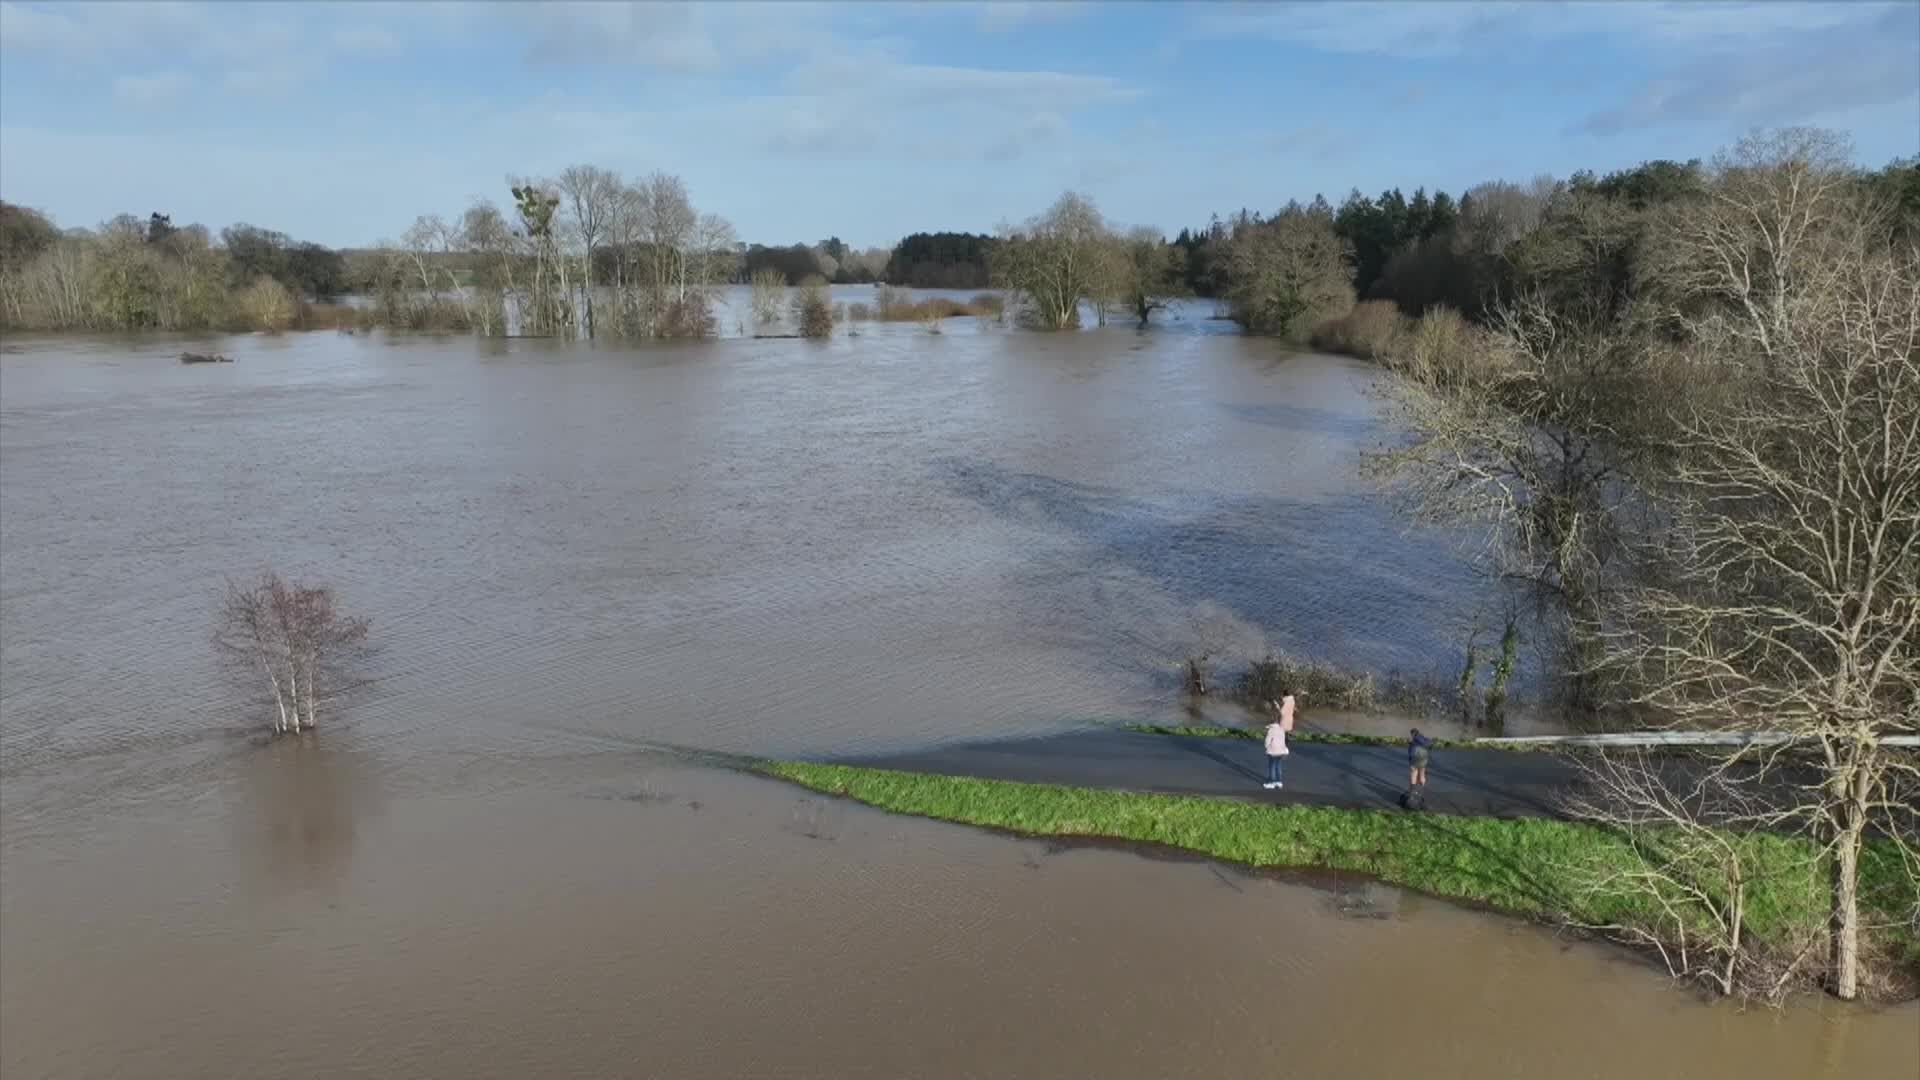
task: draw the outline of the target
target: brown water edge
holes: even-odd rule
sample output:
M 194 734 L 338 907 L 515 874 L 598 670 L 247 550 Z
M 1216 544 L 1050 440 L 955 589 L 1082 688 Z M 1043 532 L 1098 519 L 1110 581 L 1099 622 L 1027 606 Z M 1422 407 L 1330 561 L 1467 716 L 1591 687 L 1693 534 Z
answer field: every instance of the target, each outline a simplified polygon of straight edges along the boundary
M 1220 866 L 1024 840 L 880 812 L 744 775 L 610 753 L 515 759 L 483 754 L 391 771 L 373 753 L 289 745 L 258 754 L 225 782 L 104 825 L 10 841 L 0 888 L 0 1070 L 10 1077 L 274 1075 L 545 1076 L 1055 1076 L 1790 1077 L 1913 1076 L 1920 1063 L 1920 1006 L 1871 1011 L 1809 1000 L 1778 1014 L 1702 1004 L 1617 953 L 1382 886 L 1317 889 Z

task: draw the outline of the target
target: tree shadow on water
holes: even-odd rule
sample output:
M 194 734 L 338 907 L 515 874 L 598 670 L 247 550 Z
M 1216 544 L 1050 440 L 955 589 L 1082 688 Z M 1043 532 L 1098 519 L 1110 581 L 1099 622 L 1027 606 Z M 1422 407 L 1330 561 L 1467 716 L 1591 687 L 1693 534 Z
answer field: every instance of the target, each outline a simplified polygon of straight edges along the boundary
M 946 459 L 933 465 L 937 481 L 1003 520 L 1072 541 L 1069 549 L 1041 545 L 1028 553 L 1031 595 L 1045 624 L 1097 628 L 1096 637 L 1106 641 L 1115 631 L 1165 639 L 1137 643 L 1164 652 L 1173 647 L 1170 627 L 1151 626 L 1154 617 L 1171 622 L 1208 603 L 1264 630 L 1273 644 L 1302 654 L 1383 669 L 1424 667 L 1430 658 L 1451 652 L 1449 629 L 1460 601 L 1473 583 L 1465 568 L 1443 544 L 1408 536 L 1388 507 L 1361 494 L 1301 500 L 1267 496 L 1225 497 L 1199 487 L 1155 498 L 1014 470 L 987 461 Z M 1087 585 L 1077 590 L 1060 586 L 1077 581 Z
M 1229 403 L 1220 406 L 1228 415 L 1237 420 L 1291 432 L 1303 432 L 1328 435 L 1347 440 L 1360 440 L 1370 435 L 1380 426 L 1372 417 L 1361 415 L 1348 415 L 1321 408 L 1281 403 Z

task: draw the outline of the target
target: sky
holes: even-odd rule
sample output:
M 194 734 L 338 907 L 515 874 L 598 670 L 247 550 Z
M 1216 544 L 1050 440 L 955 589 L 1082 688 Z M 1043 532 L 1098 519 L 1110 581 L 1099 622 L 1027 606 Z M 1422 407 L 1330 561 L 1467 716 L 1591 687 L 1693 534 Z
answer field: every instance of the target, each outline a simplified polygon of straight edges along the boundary
M 92 226 L 118 213 L 169 212 L 176 223 L 252 223 L 332 246 L 360 246 L 399 236 L 419 214 L 455 217 L 478 197 L 506 204 L 508 176 L 549 176 L 574 163 L 682 176 L 697 207 L 729 218 L 745 241 L 777 244 L 840 238 L 857 247 L 890 245 L 909 231 L 985 230 L 1038 213 L 1065 189 L 1086 192 L 1115 223 L 1176 230 L 1234 210 L 1391 187 L 1460 190 L 1480 181 L 1620 168 L 1653 158 L 1708 158 L 1754 128 L 1812 124 L 1845 132 L 1863 165 L 1920 153 L 1920 3 L 1262 3 L 461 3 L 0 3 L 0 198 L 44 210 L 63 226 Z

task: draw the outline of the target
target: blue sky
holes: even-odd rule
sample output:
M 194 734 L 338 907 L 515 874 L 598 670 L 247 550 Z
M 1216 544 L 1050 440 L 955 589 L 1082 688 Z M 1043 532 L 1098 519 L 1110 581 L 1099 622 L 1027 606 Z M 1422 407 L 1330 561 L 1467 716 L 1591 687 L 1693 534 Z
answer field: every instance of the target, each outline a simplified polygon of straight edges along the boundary
M 1235 209 L 1389 186 L 1459 189 L 1482 180 L 1620 167 L 1653 157 L 1707 157 L 1753 127 L 1808 123 L 1845 131 L 1866 165 L 1920 152 L 1920 3 L 1510 3 L 1104 4 L 1032 3 L 423 4 L 0 3 L 0 198 L 41 208 L 69 227 L 153 209 L 216 227 L 242 220 L 343 247 L 396 236 L 421 212 L 454 216 L 477 196 L 504 202 L 508 175 L 549 175 L 574 162 L 682 175 L 699 207 L 730 218 L 744 240 L 779 244 L 837 235 L 858 246 L 885 245 L 914 230 L 985 230 L 1041 209 L 1065 188 L 1085 190 L 1115 222 L 1177 229 Z

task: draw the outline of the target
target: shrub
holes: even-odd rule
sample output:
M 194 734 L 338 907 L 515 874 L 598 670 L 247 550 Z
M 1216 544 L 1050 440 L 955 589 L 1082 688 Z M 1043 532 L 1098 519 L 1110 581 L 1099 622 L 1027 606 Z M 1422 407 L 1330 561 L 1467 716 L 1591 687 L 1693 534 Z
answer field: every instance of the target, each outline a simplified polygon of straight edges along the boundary
M 810 277 L 793 301 L 795 319 L 802 337 L 818 339 L 831 337 L 834 323 L 834 316 L 825 282 L 817 277 Z
M 246 289 L 240 299 L 240 305 L 249 322 L 259 330 L 275 334 L 291 326 L 295 313 L 295 300 L 284 286 L 272 278 L 262 276 Z
M 1507 357 L 1496 348 L 1491 336 L 1467 322 L 1458 312 L 1446 307 L 1436 307 L 1428 311 L 1393 339 L 1384 357 L 1390 365 L 1410 375 L 1425 386 L 1459 386 L 1485 384 L 1497 376 Z
M 1254 661 L 1240 679 L 1238 690 L 1243 701 L 1253 704 L 1274 700 L 1291 693 L 1305 699 L 1303 703 L 1344 710 L 1364 710 L 1375 706 L 1377 696 L 1374 678 L 1369 674 L 1344 672 L 1325 664 L 1302 660 L 1283 653 L 1270 653 L 1266 658 Z
M 703 338 L 713 336 L 717 330 L 717 323 L 706 295 L 701 291 L 692 291 L 683 299 L 667 302 L 656 328 L 656 336 L 664 338 Z
M 874 316 L 882 321 L 911 321 L 924 323 L 957 316 L 996 316 L 1003 310 L 1004 301 L 996 294 L 982 293 L 964 303 L 945 297 L 930 297 L 916 302 L 906 298 L 900 291 L 883 288 L 878 309 Z
M 872 309 L 865 302 L 855 302 L 847 305 L 846 312 L 847 318 L 852 321 L 867 321 L 873 317 Z
M 769 267 L 764 267 L 751 274 L 751 305 L 756 328 L 763 328 L 772 325 L 779 317 L 780 302 L 787 289 L 787 278 L 780 270 Z
M 1317 349 L 1373 360 L 1383 359 L 1389 354 L 1400 336 L 1406 332 L 1409 322 L 1392 302 L 1381 300 L 1361 302 L 1345 315 L 1322 322 L 1312 331 L 1310 342 Z

